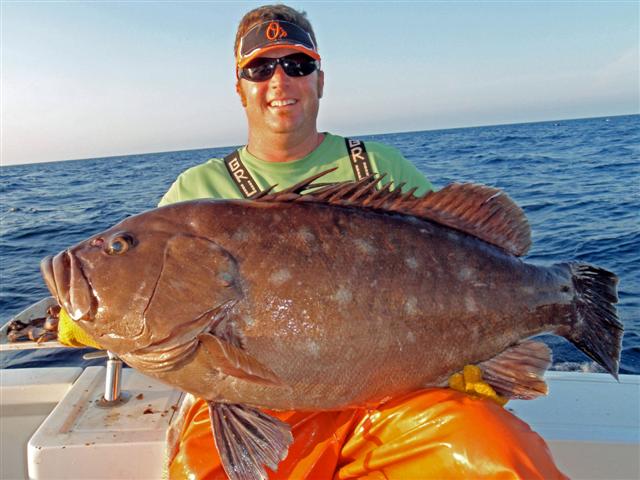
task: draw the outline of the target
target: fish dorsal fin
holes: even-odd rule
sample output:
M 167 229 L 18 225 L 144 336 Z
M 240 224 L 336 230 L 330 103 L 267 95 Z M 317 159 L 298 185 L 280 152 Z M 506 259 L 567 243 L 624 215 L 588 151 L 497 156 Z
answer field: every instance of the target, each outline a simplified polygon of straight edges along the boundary
M 432 221 L 474 236 L 499 247 L 516 256 L 525 255 L 531 244 L 531 237 L 529 225 L 523 211 L 504 193 L 496 188 L 470 183 L 463 184 L 453 183 L 436 192 L 429 192 L 422 196 L 414 196 L 415 188 L 403 193 L 401 184 L 394 188 L 388 183 L 379 189 L 376 187 L 385 175 L 372 175 L 361 180 L 319 185 L 313 181 L 336 169 L 332 169 L 313 176 L 291 187 L 275 193 L 272 187 L 252 199 L 261 202 L 309 202 L 365 208 L 398 213 Z

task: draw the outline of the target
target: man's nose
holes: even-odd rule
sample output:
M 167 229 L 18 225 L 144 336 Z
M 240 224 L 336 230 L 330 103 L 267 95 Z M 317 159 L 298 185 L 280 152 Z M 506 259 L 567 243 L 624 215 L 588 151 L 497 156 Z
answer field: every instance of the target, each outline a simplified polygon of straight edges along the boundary
M 288 76 L 284 71 L 281 65 L 277 64 L 273 75 L 269 82 L 272 84 L 277 85 L 288 81 L 289 77 Z

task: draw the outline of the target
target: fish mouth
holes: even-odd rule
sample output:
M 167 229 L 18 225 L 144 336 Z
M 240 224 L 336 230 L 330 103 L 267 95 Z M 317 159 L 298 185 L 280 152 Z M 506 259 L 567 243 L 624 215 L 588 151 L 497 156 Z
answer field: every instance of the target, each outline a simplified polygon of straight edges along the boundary
M 45 282 L 49 290 L 73 320 L 91 320 L 95 312 L 95 304 L 92 289 L 80 266 L 78 259 L 69 250 L 64 250 L 54 257 L 48 256 L 41 261 L 40 267 Z

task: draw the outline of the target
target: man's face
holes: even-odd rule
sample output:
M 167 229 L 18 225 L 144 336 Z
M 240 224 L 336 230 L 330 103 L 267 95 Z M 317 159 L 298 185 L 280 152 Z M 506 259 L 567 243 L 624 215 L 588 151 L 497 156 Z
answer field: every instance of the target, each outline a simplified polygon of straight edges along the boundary
M 301 77 L 289 77 L 283 70 L 281 66 L 277 65 L 274 75 L 268 80 L 261 82 L 253 82 L 243 79 L 238 79 L 238 92 L 243 100 L 250 129 L 253 134 L 275 134 L 311 134 L 316 133 L 316 121 L 324 80 L 323 72 L 316 71 L 309 75 Z M 269 52 L 264 57 L 278 58 L 298 52 L 292 49 L 285 48 Z

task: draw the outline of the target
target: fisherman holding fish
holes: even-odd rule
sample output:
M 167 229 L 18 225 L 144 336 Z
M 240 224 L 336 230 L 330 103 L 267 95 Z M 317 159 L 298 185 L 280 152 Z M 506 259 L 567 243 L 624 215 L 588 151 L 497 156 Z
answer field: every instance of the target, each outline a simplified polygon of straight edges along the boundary
M 330 382 L 312 384 L 295 400 L 267 364 L 257 361 L 241 348 L 232 322 L 225 324 L 224 313 L 234 307 L 236 262 L 217 246 L 192 235 L 183 235 L 178 243 L 167 239 L 162 269 L 152 295 L 161 299 L 144 306 L 146 343 L 127 357 L 135 341 L 126 331 L 113 346 L 106 344 L 117 337 L 108 330 L 96 331 L 109 349 L 121 348 L 125 362 L 193 392 L 200 391 L 210 361 L 227 389 L 218 398 L 227 399 L 237 395 L 248 403 L 274 406 L 271 410 L 250 409 L 210 399 L 194 399 L 180 411 L 181 424 L 171 445 L 168 471 L 170 478 L 263 478 L 262 462 L 274 471 L 268 478 L 314 479 L 387 478 L 563 478 L 542 438 L 502 407 L 504 401 L 482 378 L 479 368 L 469 365 L 449 379 L 450 388 L 425 388 L 367 404 L 357 404 L 358 392 L 366 399 L 385 389 L 384 384 L 411 380 L 400 379 L 415 363 L 416 354 L 406 358 L 379 357 L 379 365 L 353 360 L 353 371 L 393 371 L 393 375 L 377 386 L 357 379 L 333 400 L 324 393 L 335 387 L 322 362 L 307 371 L 307 378 L 325 373 Z M 248 120 L 248 144 L 223 159 L 212 159 L 181 174 L 161 200 L 160 206 L 198 199 L 263 199 L 261 219 L 266 219 L 268 202 L 299 200 L 307 182 L 280 195 L 266 191 L 273 185 L 276 193 L 316 175 L 323 184 L 358 180 L 358 188 L 331 186 L 313 192 L 328 202 L 354 202 L 357 196 L 372 202 L 382 194 L 389 210 L 421 217 L 425 210 L 410 210 L 414 197 L 402 198 L 375 184 L 370 175 L 384 172 L 382 187 L 391 183 L 420 196 L 433 189 L 429 181 L 395 149 L 375 142 L 364 142 L 318 131 L 316 122 L 324 85 L 324 74 L 315 36 L 305 14 L 283 5 L 267 5 L 248 12 L 239 24 L 235 45 L 237 91 Z M 164 276 L 181 276 L 182 260 L 207 266 L 213 260 L 222 271 L 218 279 L 220 296 L 213 327 L 191 343 L 162 343 L 179 337 L 166 322 L 154 325 L 154 316 L 175 318 L 196 305 L 199 299 L 176 306 L 169 301 L 176 283 L 162 283 Z M 97 322 L 84 322 L 91 312 L 91 292 L 83 287 L 81 270 L 73 254 L 43 260 L 43 271 L 51 292 L 63 292 L 59 284 L 71 278 L 76 292 L 66 304 L 79 306 L 72 315 L 88 328 L 107 328 Z M 483 198 L 483 204 L 494 201 L 517 221 L 509 239 L 477 236 L 504 249 L 490 254 L 508 267 L 528 249 L 529 229 L 516 207 L 487 187 L 471 186 L 463 196 Z M 540 343 L 518 341 L 555 325 L 533 325 L 518 337 L 496 340 L 514 365 L 524 358 L 536 368 L 521 394 L 525 398 L 544 392 L 544 383 L 538 376 L 548 365 L 548 350 Z M 565 264 L 557 269 L 557 296 L 572 289 L 561 282 L 588 283 L 603 278 L 601 288 L 610 303 L 615 303 L 615 278 L 601 269 Z M 98 248 L 117 258 L 142 241 L 120 231 L 90 240 L 84 255 L 89 262 Z M 269 265 L 245 251 L 244 263 L 264 264 L 273 289 L 283 288 L 292 275 L 313 275 L 313 267 Z M 610 352 L 598 349 L 565 326 L 562 333 L 616 375 L 615 334 Z M 372 244 L 362 239 L 354 243 L 372 272 L 376 272 Z M 155 228 L 165 236 L 168 219 L 160 208 L 139 235 Z M 381 294 L 392 289 L 389 278 L 372 275 L 371 289 Z M 349 307 L 353 293 L 347 288 L 336 288 L 331 300 Z M 300 245 L 320 247 L 310 230 L 297 226 Z M 250 306 L 240 307 L 247 331 L 261 314 Z M 483 253 L 488 247 L 478 240 L 453 232 L 447 233 Z M 320 209 L 318 213 L 335 222 L 335 237 L 348 227 L 330 211 Z M 422 332 L 410 330 L 402 337 L 410 348 L 420 345 Z M 303 345 L 310 359 L 322 347 L 328 352 L 332 346 L 315 343 L 312 338 Z M 60 336 L 71 343 L 76 327 L 61 319 Z M 324 315 L 321 306 L 303 327 L 309 330 L 327 328 L 313 322 Z M 408 319 L 418 313 L 416 297 L 402 304 Z M 406 228 L 406 236 L 421 235 L 412 223 L 399 220 L 396 229 Z M 253 282 L 257 297 L 270 298 L 269 286 Z M 415 272 L 419 259 L 407 256 L 401 268 Z M 606 307 L 603 313 L 617 329 L 614 307 Z M 484 308 L 481 299 L 468 299 L 467 310 Z M 348 262 L 349 252 L 337 252 L 329 261 Z M 191 246 L 202 255 L 182 259 L 181 254 Z M 239 228 L 232 235 L 241 243 L 250 233 Z M 186 369 L 177 383 L 169 378 L 177 367 Z M 210 317 L 194 313 L 192 328 Z M 494 369 L 505 390 L 515 387 Z M 275 407 L 293 403 L 304 408 L 293 410 Z M 348 223 L 356 229 L 361 219 L 356 214 Z M 429 355 L 429 345 L 423 343 L 418 355 Z M 335 408 L 331 405 L 350 405 L 353 399 L 357 408 Z M 295 351 L 301 339 L 292 338 L 290 348 Z M 333 359 L 350 354 L 346 351 L 335 351 Z M 466 348 L 457 344 L 458 362 Z M 391 362 L 407 363 L 394 372 Z M 270 345 L 254 346 L 254 351 L 269 350 Z M 254 437 L 254 443 L 238 443 L 245 437 Z M 167 285 L 169 294 L 162 297 L 157 293 Z M 272 443 L 283 447 L 265 454 Z M 571 312 L 555 306 L 568 320 Z M 505 329 L 496 315 L 494 327 Z M 470 227 L 460 223 L 453 226 L 462 231 Z M 229 204 L 228 209 L 242 208 L 238 202 Z M 98 275 L 91 288 L 100 290 Z M 244 394 L 237 393 L 244 384 L 250 384 Z M 374 347 L 364 345 L 362 352 L 372 352 Z M 493 357 L 484 368 L 491 373 Z M 477 332 L 494 333 L 479 325 Z M 81 343 L 98 345 L 82 336 Z M 243 282 L 252 283 L 250 270 Z M 116 288 L 109 279 L 104 289 Z M 254 466 L 250 457 L 263 458 Z M 363 222 L 367 228 L 379 219 Z M 456 219 L 440 217 L 445 224 Z M 263 228 L 283 228 L 272 223 Z M 443 362 L 451 356 L 441 351 Z M 157 248 L 153 241 L 143 248 Z M 250 395 L 264 395 L 251 402 Z M 465 340 L 473 347 L 473 335 Z M 336 321 L 326 316 L 321 322 Z

